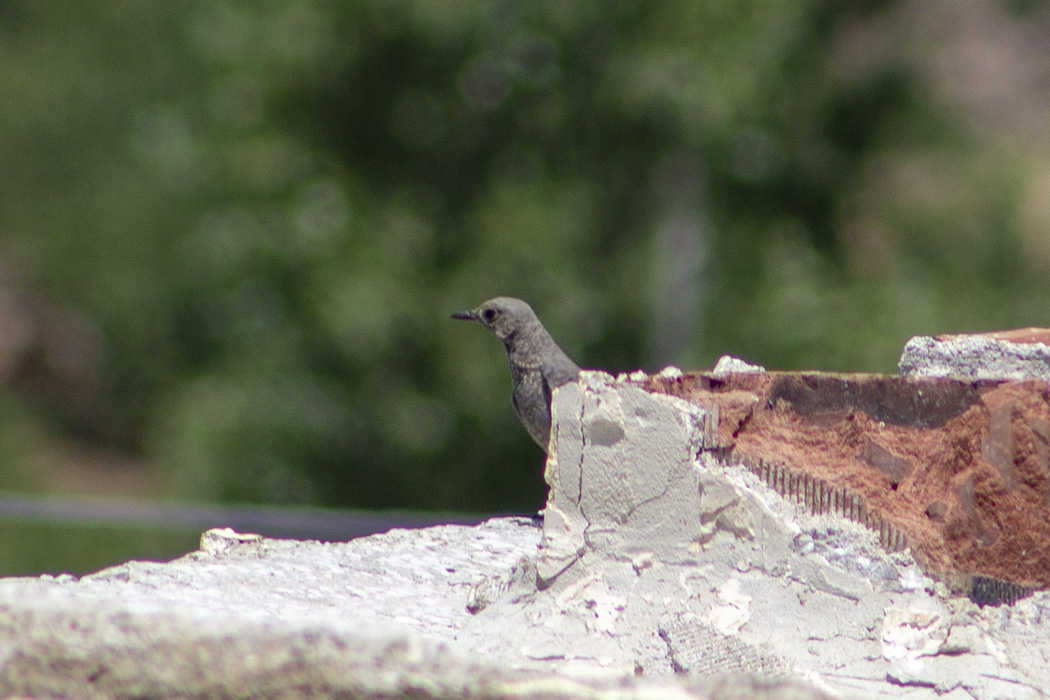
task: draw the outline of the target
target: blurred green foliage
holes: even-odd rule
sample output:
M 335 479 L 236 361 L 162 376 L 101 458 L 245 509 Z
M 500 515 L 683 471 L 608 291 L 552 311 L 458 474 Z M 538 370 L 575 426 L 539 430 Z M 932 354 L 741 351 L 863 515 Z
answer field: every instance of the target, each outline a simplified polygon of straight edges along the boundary
M 23 359 L 8 368 L 0 411 L 13 417 L 0 431 L 0 488 L 26 488 L 26 439 L 75 438 L 141 456 L 173 498 L 525 512 L 543 503 L 542 456 L 513 419 L 502 349 L 482 330 L 449 321 L 448 314 L 502 293 L 526 298 L 579 364 L 613 370 L 708 367 L 724 352 L 777 368 L 892 371 L 902 344 L 913 334 L 1047 323 L 1047 240 L 1022 212 L 1031 160 L 990 143 L 932 84 L 930 51 L 909 32 L 909 3 L 741 0 L 731 2 L 546 0 L 439 3 L 422 0 L 177 0 L 161 3 L 10 0 L 0 8 L 0 270 L 7 300 L 39 322 Z

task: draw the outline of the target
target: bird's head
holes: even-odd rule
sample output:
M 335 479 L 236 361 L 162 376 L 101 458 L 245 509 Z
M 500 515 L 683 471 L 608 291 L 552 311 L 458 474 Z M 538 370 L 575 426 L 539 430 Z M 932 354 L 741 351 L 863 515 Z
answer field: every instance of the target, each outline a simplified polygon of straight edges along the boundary
M 530 306 L 525 302 L 519 299 L 508 297 L 498 297 L 485 302 L 475 309 L 452 314 L 452 318 L 463 320 L 472 320 L 477 322 L 495 335 L 506 344 L 514 339 L 518 332 L 534 325 L 538 326 L 539 322 Z

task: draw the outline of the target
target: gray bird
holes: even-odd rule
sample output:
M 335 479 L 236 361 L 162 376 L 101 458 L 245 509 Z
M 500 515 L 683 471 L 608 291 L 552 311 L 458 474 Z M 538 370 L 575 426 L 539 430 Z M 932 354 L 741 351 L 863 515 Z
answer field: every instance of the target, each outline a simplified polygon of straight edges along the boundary
M 485 302 L 474 310 L 453 313 L 451 318 L 476 321 L 502 341 L 506 349 L 513 387 L 512 402 L 516 414 L 531 436 L 543 450 L 547 452 L 551 420 L 551 398 L 553 389 L 576 380 L 581 370 L 558 346 L 526 302 L 511 297 L 498 297 Z

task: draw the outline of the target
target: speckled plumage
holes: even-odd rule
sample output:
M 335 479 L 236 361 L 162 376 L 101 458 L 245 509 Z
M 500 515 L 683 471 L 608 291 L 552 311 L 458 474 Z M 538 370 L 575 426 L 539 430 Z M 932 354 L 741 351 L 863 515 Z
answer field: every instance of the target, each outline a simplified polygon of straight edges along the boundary
M 453 314 L 452 318 L 476 321 L 502 341 L 506 350 L 512 381 L 512 403 L 516 414 L 531 436 L 547 452 L 551 422 L 551 397 L 553 389 L 577 379 L 580 369 L 558 346 L 526 302 L 511 297 L 497 297 L 472 310 Z

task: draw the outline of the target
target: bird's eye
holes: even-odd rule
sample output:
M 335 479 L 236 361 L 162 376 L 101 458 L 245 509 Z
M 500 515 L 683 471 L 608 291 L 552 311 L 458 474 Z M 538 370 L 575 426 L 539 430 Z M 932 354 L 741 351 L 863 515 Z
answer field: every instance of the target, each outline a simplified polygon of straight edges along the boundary
M 482 312 L 482 316 L 484 320 L 489 322 L 493 321 L 497 314 L 496 310 L 491 308 L 487 308 Z

